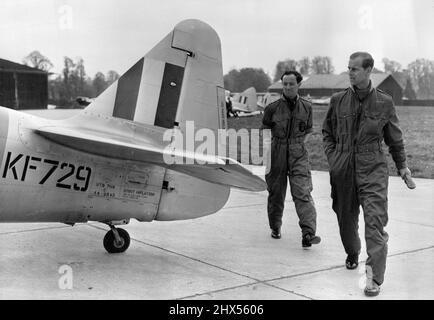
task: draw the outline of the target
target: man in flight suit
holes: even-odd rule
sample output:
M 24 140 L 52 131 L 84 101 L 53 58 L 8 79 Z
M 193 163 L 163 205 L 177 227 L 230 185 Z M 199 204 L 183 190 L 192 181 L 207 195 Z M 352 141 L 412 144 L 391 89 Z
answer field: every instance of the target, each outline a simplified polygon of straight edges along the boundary
M 267 207 L 271 236 L 278 240 L 281 236 L 280 230 L 282 223 L 282 218 L 287 187 L 287 179 L 289 178 L 291 192 L 302 232 L 302 247 L 309 247 L 320 242 L 320 237 L 316 236 L 316 212 L 313 200 L 311 196 L 312 183 L 308 160 L 308 154 L 304 144 L 312 130 L 312 108 L 310 102 L 299 97 L 298 88 L 303 78 L 300 73 L 293 71 L 286 71 L 281 78 L 283 86 L 283 97 L 267 106 L 264 111 L 262 129 L 271 129 L 272 138 L 271 145 L 271 169 L 265 176 L 269 194 Z
M 387 206 L 388 174 L 388 167 L 385 154 L 382 149 L 382 140 L 388 147 L 401 178 L 411 174 L 407 167 L 402 132 L 398 125 L 398 120 L 392 98 L 384 92 L 373 87 L 369 77 L 374 65 L 374 60 L 370 54 L 365 52 L 356 52 L 350 56 L 348 68 L 351 86 L 347 89 L 332 96 L 327 114 L 323 124 L 323 146 L 328 159 L 333 202 L 332 206 L 337 215 L 341 238 L 347 257 L 345 266 L 349 269 L 357 268 L 361 246 L 358 229 L 359 205 L 363 209 L 365 224 L 365 236 L 368 258 L 366 262 L 367 283 L 364 291 L 367 296 L 377 296 L 383 283 L 386 264 L 388 235 L 384 229 L 388 221 Z
M 232 116 L 234 117 L 238 117 L 238 115 L 237 111 L 234 111 L 233 108 L 232 102 L 230 98 L 231 97 L 227 97 L 226 103 L 227 117 L 228 118 Z

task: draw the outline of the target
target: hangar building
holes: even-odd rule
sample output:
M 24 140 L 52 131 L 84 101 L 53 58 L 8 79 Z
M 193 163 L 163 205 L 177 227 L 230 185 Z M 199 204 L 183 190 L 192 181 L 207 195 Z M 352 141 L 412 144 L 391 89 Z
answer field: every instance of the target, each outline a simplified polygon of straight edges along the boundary
M 44 71 L 24 65 L 13 62 L 8 60 L 0 59 L 0 106 L 7 107 L 13 109 L 43 109 L 47 108 L 48 98 L 48 73 Z

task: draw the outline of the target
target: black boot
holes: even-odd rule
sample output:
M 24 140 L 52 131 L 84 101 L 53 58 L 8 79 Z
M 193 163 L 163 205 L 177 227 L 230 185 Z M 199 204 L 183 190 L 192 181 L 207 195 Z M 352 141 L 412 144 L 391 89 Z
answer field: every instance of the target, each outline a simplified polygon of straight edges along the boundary
M 313 235 L 309 234 L 307 234 L 303 236 L 302 241 L 302 247 L 311 247 L 312 244 L 317 244 L 321 242 L 321 238 L 318 236 Z
M 275 229 L 270 229 L 272 230 L 271 233 L 271 237 L 275 239 L 280 239 L 281 237 L 281 235 L 280 228 L 273 228 Z
M 346 268 L 350 270 L 355 269 L 358 267 L 358 254 L 354 254 L 350 255 L 347 255 L 346 262 L 345 260 Z

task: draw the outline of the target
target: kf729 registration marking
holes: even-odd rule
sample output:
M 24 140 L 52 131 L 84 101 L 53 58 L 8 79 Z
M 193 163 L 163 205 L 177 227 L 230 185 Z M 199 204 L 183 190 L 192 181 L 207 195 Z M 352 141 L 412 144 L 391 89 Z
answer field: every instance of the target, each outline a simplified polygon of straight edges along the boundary
M 55 171 L 61 171 L 61 175 L 56 182 L 56 187 L 67 189 L 71 189 L 84 192 L 88 190 L 92 170 L 90 167 L 80 166 L 76 167 L 73 163 L 60 162 L 56 160 L 44 159 L 43 158 L 20 154 L 13 158 L 11 152 L 8 152 L 3 170 L 2 178 L 6 178 L 10 172 L 15 180 L 25 181 L 28 176 L 28 174 L 31 170 L 35 171 L 40 167 L 49 167 L 38 183 L 41 185 L 45 184 L 53 174 Z M 25 165 L 21 165 L 23 161 Z M 68 178 L 70 183 L 67 183 Z

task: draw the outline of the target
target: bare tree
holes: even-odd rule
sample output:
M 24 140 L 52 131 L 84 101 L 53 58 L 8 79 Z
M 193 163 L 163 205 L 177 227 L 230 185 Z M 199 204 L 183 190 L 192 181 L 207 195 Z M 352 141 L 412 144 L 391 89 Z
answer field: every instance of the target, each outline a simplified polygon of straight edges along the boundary
M 411 78 L 407 78 L 406 85 L 403 94 L 403 96 L 409 99 L 416 99 L 416 93 L 413 88 L 412 83 L 410 79 Z
M 88 96 L 93 95 L 92 82 L 86 75 L 84 64 L 84 60 L 78 57 L 76 62 L 68 57 L 64 57 L 63 79 L 64 89 L 66 96 L 66 100 L 71 101 L 75 101 L 77 96 Z
M 315 74 L 333 74 L 334 70 L 334 67 L 333 67 L 331 58 L 327 56 L 315 56 L 312 60 L 312 72 Z
M 298 61 L 299 68 L 299 72 L 303 75 L 307 75 L 310 74 L 311 68 L 311 62 L 309 57 L 303 57 L 302 59 Z
M 83 94 L 85 81 L 86 80 L 86 76 L 84 64 L 84 60 L 80 57 L 76 60 L 78 60 L 76 64 L 75 71 L 76 76 L 78 81 L 77 86 L 77 95 L 79 94 Z
M 92 82 L 93 86 L 94 87 L 96 96 L 100 95 L 103 91 L 107 88 L 108 84 L 105 77 L 103 73 L 99 72 L 97 73 L 96 73 L 94 78 Z
M 40 70 L 48 72 L 52 67 L 53 69 L 53 65 L 50 60 L 39 52 L 40 51 L 34 50 L 36 51 L 33 51 L 27 56 L 23 59 L 23 63 L 28 66 L 36 68 Z
M 287 59 L 283 61 L 279 61 L 276 66 L 273 81 L 275 82 L 279 80 L 284 72 L 293 70 L 297 70 L 298 65 L 297 61 L 296 61 L 292 59 Z
M 408 71 L 413 84 L 416 91 L 418 99 L 430 99 L 434 98 L 434 61 L 429 60 L 425 59 L 418 59 L 408 65 Z
M 111 70 L 107 72 L 106 81 L 109 86 L 110 85 L 117 80 L 118 80 L 120 76 L 119 75 L 116 71 L 112 70 Z
M 387 58 L 383 58 L 382 61 L 384 65 L 384 69 L 386 73 L 393 74 L 401 71 L 401 64 L 398 62 L 391 60 L 390 60 Z
M 234 92 L 240 92 L 250 87 L 254 87 L 258 92 L 265 92 L 271 84 L 269 76 L 262 69 L 250 68 L 243 68 L 239 70 L 234 69 L 224 76 L 224 85 L 227 90 Z
M 64 92 L 64 97 L 66 101 L 71 101 L 72 99 L 73 92 L 75 91 L 72 85 L 74 81 L 73 80 L 73 76 L 72 72 L 75 67 L 75 65 L 72 59 L 66 56 L 65 55 L 64 60 L 63 76 Z

